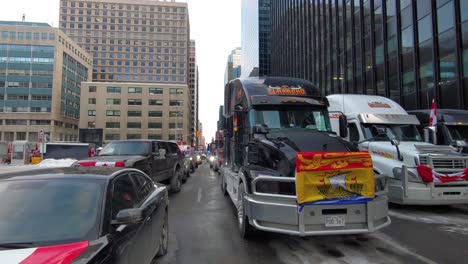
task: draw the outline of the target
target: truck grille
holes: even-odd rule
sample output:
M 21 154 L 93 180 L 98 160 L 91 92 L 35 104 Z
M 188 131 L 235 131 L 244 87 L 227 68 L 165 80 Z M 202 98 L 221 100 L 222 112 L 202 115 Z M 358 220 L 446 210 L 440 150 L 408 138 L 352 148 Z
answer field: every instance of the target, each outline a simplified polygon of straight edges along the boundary
M 464 169 L 466 166 L 466 161 L 462 159 L 439 159 L 435 157 L 432 157 L 432 162 L 434 170 L 435 169 Z M 430 165 L 429 162 L 429 157 L 427 156 L 419 156 L 419 160 L 420 164 L 425 165 Z

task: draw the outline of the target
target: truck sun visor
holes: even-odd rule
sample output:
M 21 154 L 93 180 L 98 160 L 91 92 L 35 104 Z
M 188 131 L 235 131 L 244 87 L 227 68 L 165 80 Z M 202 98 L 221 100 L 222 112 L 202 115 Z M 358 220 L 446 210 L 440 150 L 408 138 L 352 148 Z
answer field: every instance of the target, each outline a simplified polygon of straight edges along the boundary
M 365 197 L 373 199 L 375 196 L 375 183 L 372 160 L 369 152 L 299 152 L 296 157 L 296 184 L 297 200 L 298 204 L 309 203 L 324 200 L 348 200 L 354 197 L 360 198 Z

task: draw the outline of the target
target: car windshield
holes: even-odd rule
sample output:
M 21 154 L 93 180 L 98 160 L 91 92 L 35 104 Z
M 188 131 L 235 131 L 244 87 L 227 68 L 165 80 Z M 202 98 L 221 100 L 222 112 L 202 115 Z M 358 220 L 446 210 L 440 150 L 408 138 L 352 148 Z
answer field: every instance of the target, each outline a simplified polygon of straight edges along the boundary
M 96 239 L 98 235 L 102 198 L 104 183 L 100 181 L 41 180 L 17 180 L 0 182 L 0 195 L 2 199 L 0 206 L 0 244 L 7 243 L 49 243 L 61 241 L 80 241 Z
M 298 108 L 258 110 L 253 109 L 249 112 L 251 127 L 258 124 L 266 125 L 270 128 L 288 129 L 295 128 L 301 128 L 312 129 L 322 131 L 331 131 L 331 128 L 327 110 L 305 107 L 296 107 Z
M 389 141 L 395 139 L 401 141 L 411 141 L 422 142 L 423 140 L 420 134 L 415 125 L 405 124 L 390 125 L 380 124 L 363 124 L 363 128 L 366 139 L 371 139 L 377 141 Z M 386 136 L 378 135 L 377 130 L 372 128 L 373 126 L 377 128 L 377 127 L 386 129 Z
M 148 155 L 150 152 L 150 142 L 130 141 L 117 141 L 115 142 L 111 142 L 108 144 L 100 151 L 99 156 L 114 156 L 135 155 Z
M 451 135 L 453 140 L 468 140 L 468 126 L 456 125 L 449 125 L 447 127 Z

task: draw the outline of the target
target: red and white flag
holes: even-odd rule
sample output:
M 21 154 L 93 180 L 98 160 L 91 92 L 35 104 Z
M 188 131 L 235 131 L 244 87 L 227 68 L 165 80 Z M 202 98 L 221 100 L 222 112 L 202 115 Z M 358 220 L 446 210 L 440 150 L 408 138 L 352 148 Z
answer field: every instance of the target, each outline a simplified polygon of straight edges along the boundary
M 434 98 L 432 101 L 432 103 L 430 115 L 429 126 L 436 126 L 437 124 L 437 116 L 436 103 Z
M 466 168 L 462 171 L 457 173 L 447 174 L 442 174 L 435 171 L 430 167 L 425 165 L 418 165 L 417 168 L 418 173 L 424 182 L 426 182 L 431 183 L 429 182 L 441 183 L 453 181 L 468 181 L 468 168 Z

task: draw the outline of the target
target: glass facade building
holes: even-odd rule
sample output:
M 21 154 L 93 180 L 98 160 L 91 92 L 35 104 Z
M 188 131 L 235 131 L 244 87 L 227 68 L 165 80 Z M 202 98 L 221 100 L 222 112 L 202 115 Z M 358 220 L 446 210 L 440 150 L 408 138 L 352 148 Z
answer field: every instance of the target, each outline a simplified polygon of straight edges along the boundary
M 241 34 L 242 56 L 241 62 L 242 66 L 241 71 L 241 77 L 258 76 L 266 76 L 270 75 L 271 67 L 271 18 L 270 14 L 271 0 L 242 0 L 241 9 L 241 24 Z
M 69 38 L 63 32 L 44 23 L 5 21 L 0 21 L 0 141 L 25 140 L 34 141 L 38 140 L 38 132 L 42 131 L 49 135 L 50 140 L 61 141 L 78 141 L 78 123 L 80 115 L 81 82 L 90 80 L 92 72 L 92 57 Z
M 438 107 L 447 108 L 468 109 L 468 1 L 441 0 L 294 0 L 272 0 L 271 9 L 272 32 L 271 39 L 271 74 L 275 75 L 305 78 L 317 84 L 326 94 L 341 93 L 372 94 L 386 96 L 400 103 L 407 109 L 429 108 L 433 97 L 437 99 Z

